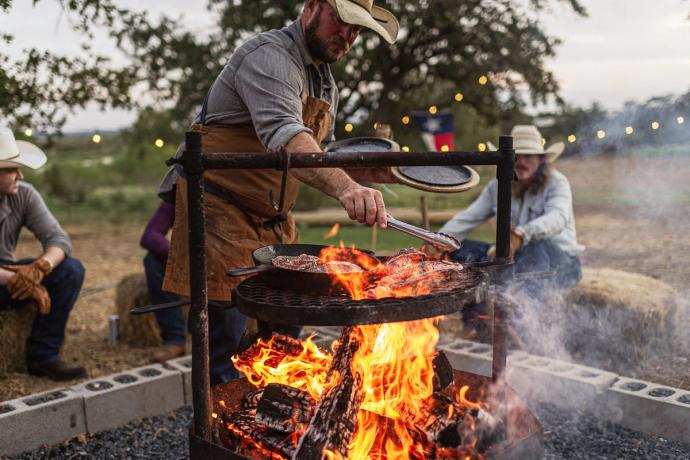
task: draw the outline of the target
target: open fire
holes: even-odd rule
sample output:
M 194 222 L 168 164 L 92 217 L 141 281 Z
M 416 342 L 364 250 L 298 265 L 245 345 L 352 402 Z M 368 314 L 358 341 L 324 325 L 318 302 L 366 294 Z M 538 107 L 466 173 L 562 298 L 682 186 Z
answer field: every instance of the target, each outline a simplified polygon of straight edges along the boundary
M 344 327 L 338 340 L 332 344 L 332 354 L 319 348 L 312 340 L 299 341 L 275 334 L 269 341 L 260 340 L 242 354 L 232 358 L 234 364 L 256 389 L 244 395 L 241 407 L 231 408 L 217 403 L 215 416 L 223 443 L 233 451 L 248 458 L 365 459 L 481 458 L 485 447 L 503 437 L 503 425 L 484 402 L 468 400 L 469 385 L 455 386 L 448 361 L 434 350 L 440 336 L 437 326 L 440 317 L 413 321 Z M 462 267 L 457 264 L 429 259 L 425 254 L 417 251 L 403 251 L 382 264 L 369 255 L 352 249 L 329 247 L 322 252 L 319 262 L 328 267 L 337 267 L 332 262 L 346 262 L 360 266 L 362 270 L 328 270 L 335 283 L 344 287 L 352 299 L 417 296 L 452 287 L 454 282 L 462 277 Z

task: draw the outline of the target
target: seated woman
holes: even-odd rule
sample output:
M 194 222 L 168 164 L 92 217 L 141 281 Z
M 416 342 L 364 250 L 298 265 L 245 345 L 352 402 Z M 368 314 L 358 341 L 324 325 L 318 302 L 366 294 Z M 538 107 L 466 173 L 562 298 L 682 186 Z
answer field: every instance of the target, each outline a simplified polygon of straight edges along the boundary
M 512 130 L 516 154 L 515 177 L 512 194 L 510 254 L 514 259 L 516 273 L 542 271 L 555 272 L 555 276 L 548 280 L 550 286 L 563 289 L 573 287 L 581 279 L 581 267 L 578 255 L 585 249 L 577 243 L 570 184 L 567 178 L 553 167 L 554 162 L 564 150 L 564 143 L 557 143 L 544 150 L 541 134 L 534 125 L 517 125 Z M 497 206 L 497 181 L 493 179 L 470 206 L 457 214 L 441 228 L 440 232 L 447 233 L 462 241 L 462 248 L 450 254 L 452 259 L 464 263 L 489 260 L 493 255 L 493 247 L 488 243 L 471 240 L 463 240 L 468 233 L 495 215 Z M 545 284 L 541 282 L 527 282 L 525 286 L 531 297 L 542 301 Z

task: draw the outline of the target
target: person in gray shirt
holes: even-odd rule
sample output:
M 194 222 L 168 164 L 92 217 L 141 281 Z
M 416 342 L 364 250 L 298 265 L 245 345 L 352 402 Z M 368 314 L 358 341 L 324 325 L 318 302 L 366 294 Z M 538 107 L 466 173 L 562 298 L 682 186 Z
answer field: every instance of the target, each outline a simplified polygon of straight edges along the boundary
M 5 128 L 0 128 L 0 263 L 0 308 L 22 308 L 32 301 L 39 309 L 26 344 L 26 362 L 29 375 L 44 376 L 57 381 L 71 380 L 86 377 L 85 369 L 79 366 L 69 367 L 60 359 L 59 354 L 64 338 L 65 327 L 71 310 L 76 301 L 84 279 L 84 268 L 78 260 L 70 257 L 71 245 L 69 238 L 50 211 L 40 195 L 33 186 L 23 181 L 21 167 L 40 168 L 46 161 L 46 156 L 37 146 L 24 141 L 16 141 L 12 132 Z M 38 258 L 16 260 L 15 252 L 20 232 L 23 227 L 28 228 L 42 244 L 43 252 Z

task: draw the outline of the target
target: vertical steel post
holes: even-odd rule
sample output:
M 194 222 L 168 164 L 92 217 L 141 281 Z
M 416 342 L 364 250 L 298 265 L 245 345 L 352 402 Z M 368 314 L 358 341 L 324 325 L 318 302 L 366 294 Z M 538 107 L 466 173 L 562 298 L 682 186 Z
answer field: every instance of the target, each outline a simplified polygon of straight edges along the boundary
M 499 141 L 499 152 L 502 158 L 498 165 L 496 174 L 498 183 L 496 247 L 496 258 L 498 262 L 504 264 L 500 271 L 496 275 L 494 282 L 498 283 L 499 287 L 504 286 L 512 274 L 512 262 L 509 258 L 511 223 L 511 213 L 512 183 L 514 176 L 515 155 L 513 147 L 513 139 L 509 136 L 500 136 Z M 504 304 L 497 295 L 496 290 L 493 285 L 489 294 L 488 304 L 493 307 L 493 345 L 492 378 L 495 383 L 503 378 L 506 366 L 506 313 Z
M 188 197 L 188 227 L 190 288 L 191 298 L 190 320 L 192 324 L 192 377 L 194 420 L 194 434 L 207 442 L 211 442 L 211 417 L 208 322 L 208 306 L 206 276 L 204 202 L 203 191 L 203 175 L 204 169 L 201 134 L 197 132 L 187 132 L 185 152 L 183 156 L 183 165 L 187 175 Z

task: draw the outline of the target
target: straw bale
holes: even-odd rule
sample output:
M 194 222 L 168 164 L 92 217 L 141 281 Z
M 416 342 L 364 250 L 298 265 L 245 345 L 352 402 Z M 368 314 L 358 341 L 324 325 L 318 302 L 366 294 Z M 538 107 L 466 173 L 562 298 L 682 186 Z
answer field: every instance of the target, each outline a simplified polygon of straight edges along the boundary
M 25 372 L 25 359 L 26 339 L 30 334 L 33 321 L 37 312 L 36 306 L 31 303 L 19 309 L 0 310 L 0 377 L 5 377 L 8 373 L 17 372 Z
M 119 318 L 119 340 L 131 346 L 138 347 L 156 346 L 161 345 L 160 330 L 154 313 L 134 316 L 128 313 L 132 307 L 150 305 L 148 290 L 144 273 L 137 273 L 123 277 L 116 288 L 116 307 Z
M 568 330 L 573 332 L 568 339 L 568 347 L 574 352 L 580 352 L 591 357 L 597 356 L 632 362 L 644 359 L 654 350 L 670 346 L 674 333 L 674 318 L 679 306 L 679 295 L 673 288 L 664 282 L 639 274 L 605 268 L 596 269 L 584 267 L 582 281 L 566 295 Z

